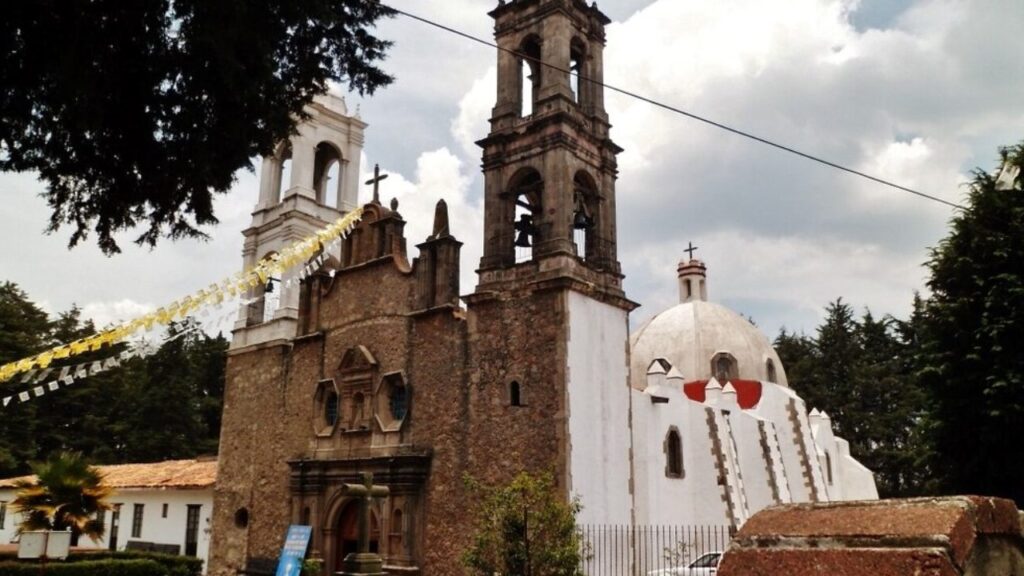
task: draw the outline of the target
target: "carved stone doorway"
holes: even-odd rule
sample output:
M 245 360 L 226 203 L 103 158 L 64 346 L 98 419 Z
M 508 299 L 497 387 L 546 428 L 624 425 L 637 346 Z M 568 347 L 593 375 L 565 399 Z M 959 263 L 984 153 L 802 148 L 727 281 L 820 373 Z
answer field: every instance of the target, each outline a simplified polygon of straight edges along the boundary
M 341 571 L 341 563 L 348 554 L 358 552 L 358 535 L 359 505 L 358 501 L 353 501 L 346 504 L 339 517 L 335 532 L 336 541 L 335 550 L 335 557 L 333 563 L 333 572 Z M 379 544 L 380 530 L 379 521 L 375 512 L 371 510 L 370 535 L 370 552 L 379 553 Z

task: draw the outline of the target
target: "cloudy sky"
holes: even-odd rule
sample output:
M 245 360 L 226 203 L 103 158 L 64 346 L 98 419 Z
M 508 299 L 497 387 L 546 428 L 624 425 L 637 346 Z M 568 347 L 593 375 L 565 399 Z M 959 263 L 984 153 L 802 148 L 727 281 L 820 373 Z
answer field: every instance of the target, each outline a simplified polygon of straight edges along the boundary
M 600 6 L 615 22 L 607 29 L 606 82 L 954 202 L 961 201 L 969 171 L 976 166 L 993 169 L 998 146 L 1024 140 L 1024 74 L 1018 56 L 1024 52 L 1024 1 L 1006 0 L 601 0 Z M 923 289 L 928 248 L 944 236 L 951 209 L 801 159 L 610 92 L 607 97 L 615 141 L 622 146 L 618 192 L 619 250 L 629 296 L 643 305 L 634 314 L 634 324 L 676 302 L 675 266 L 689 240 L 700 247 L 698 255 L 708 263 L 710 298 L 750 316 L 771 336 L 781 327 L 813 332 L 828 302 L 838 297 L 877 313 L 906 314 L 914 291 Z M 495 91 L 493 50 L 400 17 L 381 24 L 379 33 L 396 41 L 386 65 L 398 80 L 372 98 L 346 97 L 369 124 L 363 169 L 378 163 L 394 176 L 383 184 L 382 195 L 399 197 L 411 245 L 428 234 L 433 203 L 443 196 L 452 208 L 452 232 L 464 242 L 462 293 L 472 291 L 482 232 L 480 154 L 473 142 L 485 135 Z M 32 174 L 1 174 L 0 280 L 13 280 L 53 313 L 77 304 L 101 325 L 163 305 L 236 271 L 241 263 L 241 230 L 248 225 L 256 196 L 256 174 L 242 171 L 233 191 L 216 202 L 220 225 L 210 230 L 212 241 L 163 242 L 155 251 L 136 247 L 125 237 L 122 254 L 107 259 L 91 243 L 67 251 L 68 231 L 44 235 L 48 212 Z M 390 0 L 394 6 L 490 39 L 492 0 Z

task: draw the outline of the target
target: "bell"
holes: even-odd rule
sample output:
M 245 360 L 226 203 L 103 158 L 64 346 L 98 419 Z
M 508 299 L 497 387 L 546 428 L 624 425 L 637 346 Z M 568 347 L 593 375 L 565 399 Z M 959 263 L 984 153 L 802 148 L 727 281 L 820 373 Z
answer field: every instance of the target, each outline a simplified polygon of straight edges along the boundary
M 267 294 L 273 293 L 274 289 L 273 286 L 273 282 L 276 280 L 273 278 L 268 278 L 268 280 L 264 289 L 264 293 Z
M 525 230 L 520 230 L 515 240 L 514 245 L 518 247 L 531 247 L 530 238 L 529 232 Z
M 581 210 L 576 210 L 574 216 L 573 227 L 577 230 L 584 230 L 591 227 L 592 223 L 590 218 Z

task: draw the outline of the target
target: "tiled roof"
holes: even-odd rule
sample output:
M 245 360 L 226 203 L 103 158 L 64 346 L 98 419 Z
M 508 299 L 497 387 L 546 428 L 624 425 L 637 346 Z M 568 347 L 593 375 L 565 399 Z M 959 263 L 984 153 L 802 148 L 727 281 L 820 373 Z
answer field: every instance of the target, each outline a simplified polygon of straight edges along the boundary
M 139 464 L 107 465 L 96 466 L 104 477 L 107 486 L 124 489 L 133 488 L 212 488 L 217 479 L 217 460 L 178 460 Z M 0 480 L 0 489 L 14 487 L 15 483 L 21 480 L 34 480 L 35 476 L 24 476 Z

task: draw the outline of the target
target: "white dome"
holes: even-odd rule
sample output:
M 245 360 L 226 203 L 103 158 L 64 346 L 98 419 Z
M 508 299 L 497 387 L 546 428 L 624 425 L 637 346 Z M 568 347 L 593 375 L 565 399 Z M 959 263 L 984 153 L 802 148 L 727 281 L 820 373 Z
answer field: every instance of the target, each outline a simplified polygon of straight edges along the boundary
M 736 378 L 743 380 L 772 381 L 783 386 L 789 386 L 780 360 L 768 339 L 759 329 L 735 312 L 723 306 L 700 300 L 693 300 L 675 306 L 656 315 L 631 336 L 631 386 L 643 390 L 646 385 L 646 373 L 651 362 L 658 358 L 664 358 L 683 374 L 685 381 L 706 380 L 713 376 L 713 360 L 721 354 L 729 354 L 735 361 Z M 773 368 L 776 376 L 772 378 L 768 372 Z

